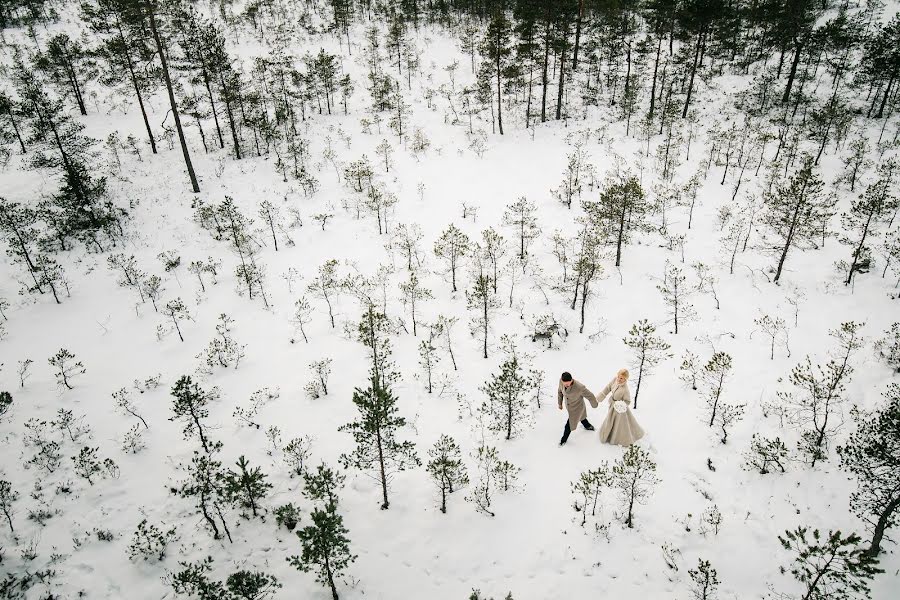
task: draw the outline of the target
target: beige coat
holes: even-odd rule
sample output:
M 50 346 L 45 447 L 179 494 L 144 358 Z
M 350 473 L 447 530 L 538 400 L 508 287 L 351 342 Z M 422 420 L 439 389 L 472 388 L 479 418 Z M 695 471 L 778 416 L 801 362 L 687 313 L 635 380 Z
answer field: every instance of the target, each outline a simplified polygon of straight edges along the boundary
M 644 432 L 637 422 L 630 408 L 631 402 L 631 397 L 627 382 L 619 385 L 615 377 L 596 397 L 601 401 L 605 400 L 606 396 L 610 394 L 608 414 L 600 428 L 600 436 L 601 442 L 625 446 L 629 446 L 644 436 Z M 625 413 L 617 413 L 612 405 L 616 401 L 622 401 L 628 406 Z
M 598 405 L 597 398 L 581 383 L 574 379 L 571 385 L 567 390 L 560 379 L 558 387 L 558 406 L 562 408 L 564 399 L 566 409 L 568 413 L 568 420 L 570 428 L 573 432 L 577 427 L 579 422 L 587 418 L 586 407 L 584 401 L 586 398 L 595 409 Z

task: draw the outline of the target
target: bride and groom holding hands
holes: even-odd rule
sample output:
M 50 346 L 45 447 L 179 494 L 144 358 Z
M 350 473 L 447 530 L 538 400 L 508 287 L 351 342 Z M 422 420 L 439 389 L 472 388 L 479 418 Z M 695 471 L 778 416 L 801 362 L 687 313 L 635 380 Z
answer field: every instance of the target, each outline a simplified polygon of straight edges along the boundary
M 577 428 L 579 421 L 589 432 L 595 429 L 587 418 L 585 399 L 595 408 L 609 396 L 609 406 L 607 414 L 600 428 L 600 442 L 628 446 L 643 437 L 644 432 L 637 422 L 630 408 L 631 396 L 627 383 L 629 375 L 627 369 L 620 369 L 617 374 L 596 396 L 588 390 L 586 386 L 573 378 L 569 372 L 563 372 L 558 388 L 558 408 L 562 411 L 564 404 L 569 416 L 559 446 L 566 444 L 571 431 Z

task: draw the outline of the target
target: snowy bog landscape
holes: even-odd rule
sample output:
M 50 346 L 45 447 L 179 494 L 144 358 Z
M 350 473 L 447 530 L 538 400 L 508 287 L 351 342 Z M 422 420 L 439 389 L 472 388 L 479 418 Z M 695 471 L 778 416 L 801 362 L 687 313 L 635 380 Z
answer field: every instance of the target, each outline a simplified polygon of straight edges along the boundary
M 0 599 L 526 599 L 570 598 L 823 599 L 900 597 L 900 188 L 900 5 L 893 1 L 559 0 L 0 0 L 0 294 Z M 646 434 L 621 429 L 627 417 Z

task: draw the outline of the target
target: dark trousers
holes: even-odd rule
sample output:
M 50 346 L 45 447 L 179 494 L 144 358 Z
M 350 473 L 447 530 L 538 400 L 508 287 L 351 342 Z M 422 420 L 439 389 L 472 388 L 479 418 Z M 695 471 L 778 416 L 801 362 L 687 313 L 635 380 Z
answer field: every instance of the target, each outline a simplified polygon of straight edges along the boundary
M 564 430 L 561 442 L 566 442 L 571 432 L 571 428 L 570 427 L 568 419 L 565 424 Z M 586 428 L 592 428 L 592 426 L 587 419 L 582 419 L 581 424 Z

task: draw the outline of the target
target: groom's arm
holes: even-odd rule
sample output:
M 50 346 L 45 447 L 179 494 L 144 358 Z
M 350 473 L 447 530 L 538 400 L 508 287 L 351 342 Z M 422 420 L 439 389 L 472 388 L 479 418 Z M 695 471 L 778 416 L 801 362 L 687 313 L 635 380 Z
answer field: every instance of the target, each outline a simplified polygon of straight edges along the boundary
M 593 408 L 597 408 L 598 402 L 594 394 L 586 387 L 584 388 L 583 397 L 587 399 Z

